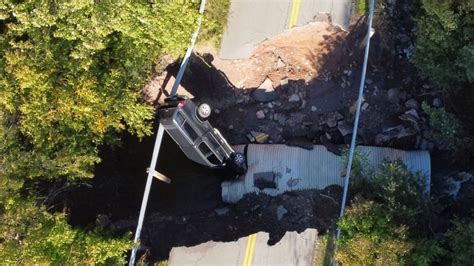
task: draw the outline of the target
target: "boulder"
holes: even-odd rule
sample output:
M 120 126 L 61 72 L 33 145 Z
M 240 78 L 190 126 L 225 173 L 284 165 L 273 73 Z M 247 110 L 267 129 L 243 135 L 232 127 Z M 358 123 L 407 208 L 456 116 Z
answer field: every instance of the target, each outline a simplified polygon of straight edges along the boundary
M 285 125 L 287 120 L 286 116 L 284 114 L 280 114 L 276 120 L 277 120 L 280 125 Z
M 281 220 L 286 213 L 288 213 L 288 211 L 281 205 L 280 204 L 277 208 L 276 212 L 277 216 L 277 219 L 280 220 Z
M 285 144 L 288 146 L 295 147 L 299 147 L 307 150 L 311 150 L 315 148 L 314 147 L 313 142 L 308 139 L 304 137 L 294 137 L 289 139 L 288 139 Z
M 388 90 L 387 95 L 387 100 L 392 103 L 398 103 L 399 99 L 399 95 L 400 91 L 398 88 L 392 88 Z
M 277 69 L 278 69 L 286 67 L 286 65 L 283 60 L 279 57 L 278 56 L 277 65 Z
M 268 77 L 258 88 L 253 91 L 251 95 L 254 100 L 258 102 L 271 102 L 277 100 L 279 97 L 278 93 L 274 91 L 274 89 L 272 85 L 272 82 Z
M 258 119 L 263 119 L 265 118 L 265 114 L 263 110 L 260 110 L 256 112 L 256 115 Z
M 364 102 L 361 107 L 362 111 L 365 111 L 369 106 L 370 105 L 366 102 Z
M 217 215 L 220 216 L 224 215 L 228 213 L 230 209 L 226 207 L 222 207 L 224 208 L 219 208 L 214 210 Z
M 391 137 L 387 135 L 383 134 L 377 134 L 375 137 L 375 141 L 374 139 L 375 145 L 379 146 L 383 146 L 387 144 L 390 141 Z
M 407 93 L 405 91 L 401 91 L 399 95 L 399 98 L 401 102 L 405 102 L 407 99 Z
M 409 109 L 414 109 L 418 110 L 420 109 L 420 105 L 418 101 L 414 99 L 410 99 L 405 102 L 405 107 Z
M 434 100 L 433 98 L 432 106 L 438 108 L 439 108 L 443 106 L 442 100 L 439 98 L 435 98 Z
M 375 144 L 378 146 L 384 146 L 389 145 L 394 146 L 400 148 L 408 149 L 413 148 L 413 145 L 415 145 L 416 137 L 415 139 L 416 134 L 415 130 L 410 128 L 406 128 L 402 125 L 397 125 L 399 126 L 389 128 L 385 128 L 381 134 L 376 135 L 375 140 Z
M 443 186 L 444 190 L 443 192 L 449 196 L 456 200 L 463 200 L 468 199 L 472 200 L 474 197 L 474 174 L 467 172 L 460 172 L 451 176 L 443 178 L 445 179 Z
M 288 101 L 291 102 L 299 102 L 301 100 L 299 95 L 295 93 L 296 94 L 292 94 L 289 98 Z
M 326 123 L 329 128 L 333 128 L 337 126 L 337 121 L 335 119 L 331 119 L 331 118 L 327 120 Z
M 338 112 L 332 112 L 334 113 L 329 113 L 326 118 L 326 124 L 327 124 L 329 128 L 333 128 L 337 126 L 338 122 L 344 119 L 343 115 Z
M 404 113 L 405 115 L 409 115 L 418 120 L 419 118 L 418 112 L 414 109 L 411 109 L 409 110 Z
M 350 114 L 353 115 L 356 113 L 357 104 L 357 100 L 354 100 L 351 105 L 349 109 Z M 361 108 L 363 110 L 367 109 L 369 106 L 370 105 L 366 102 L 364 97 L 362 97 L 362 101 Z
M 425 150 L 432 151 L 434 148 L 434 144 L 433 142 L 428 140 L 424 138 L 422 138 L 420 143 L 419 148 L 421 150 Z
M 338 124 L 338 127 L 337 127 L 342 136 L 344 137 L 351 134 L 353 131 L 353 127 L 347 123 L 342 121 L 341 120 Z
M 342 154 L 340 147 L 339 147 L 331 142 L 332 141 L 328 138 L 327 134 L 322 134 L 320 137 L 320 141 L 322 145 L 324 145 L 327 150 L 332 153 L 338 156 L 341 156 Z

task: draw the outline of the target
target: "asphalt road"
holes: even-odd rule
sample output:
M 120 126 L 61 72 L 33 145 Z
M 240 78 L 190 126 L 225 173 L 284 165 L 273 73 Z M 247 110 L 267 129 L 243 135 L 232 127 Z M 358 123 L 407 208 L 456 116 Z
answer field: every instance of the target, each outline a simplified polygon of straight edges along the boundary
M 313 21 L 324 13 L 329 14 L 331 22 L 345 30 L 348 30 L 351 13 L 352 4 L 351 0 L 262 0 L 258 1 L 250 0 L 232 0 L 228 17 L 227 28 L 224 34 L 221 46 L 220 55 L 221 59 L 240 59 L 249 57 L 255 45 L 290 28 L 297 26 L 301 26 Z
M 316 229 L 307 229 L 299 234 L 295 232 L 287 232 L 283 238 L 277 244 L 270 246 L 266 243 L 269 239 L 268 233 L 259 232 L 246 237 L 241 238 L 233 242 L 215 242 L 211 241 L 192 247 L 178 247 L 171 250 L 168 265 L 242 265 L 246 266 L 257 265 L 312 265 L 313 256 L 315 249 L 319 242 Z

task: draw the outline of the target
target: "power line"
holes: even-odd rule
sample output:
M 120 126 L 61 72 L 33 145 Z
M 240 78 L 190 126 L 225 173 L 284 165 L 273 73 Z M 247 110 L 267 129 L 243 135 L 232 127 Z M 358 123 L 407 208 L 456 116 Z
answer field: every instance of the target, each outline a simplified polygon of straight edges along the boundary
M 138 251 L 139 245 L 140 237 L 147 206 L 150 191 L 153 178 L 154 169 L 155 169 L 164 132 L 163 125 L 159 124 L 156 138 L 153 151 L 146 184 L 141 206 L 140 211 L 138 222 L 135 234 L 134 241 L 135 247 L 132 249 L 131 256 L 129 263 L 129 266 L 133 266 L 135 264 L 137 249 Z M 170 96 L 174 96 L 181 81 L 184 71 L 187 66 L 191 54 L 194 48 L 196 40 L 200 30 L 202 21 L 202 17 L 205 9 L 206 0 L 202 0 L 199 11 L 198 25 L 196 30 L 193 34 L 191 39 L 191 43 L 187 50 L 182 62 L 177 76 L 174 84 L 171 91 Z
M 198 25 L 196 30 L 193 34 L 191 40 L 191 44 L 188 48 L 182 61 L 177 76 L 170 93 L 170 96 L 174 96 L 177 92 L 178 87 L 184 74 L 184 72 L 188 63 L 196 41 L 201 27 L 202 21 L 202 15 L 204 12 L 205 8 L 206 0 L 202 0 L 199 11 L 200 15 L 198 19 Z
M 357 105 L 353 129 L 353 133 L 349 152 L 348 163 L 346 169 L 346 173 L 344 185 L 343 195 L 340 212 L 340 219 L 344 216 L 345 207 L 347 199 L 348 189 L 349 185 L 349 181 L 355 148 L 356 144 L 356 140 L 359 122 L 361 106 L 363 97 L 364 88 L 366 77 L 366 72 L 367 68 L 369 51 L 370 43 L 370 38 L 372 31 L 372 22 L 374 10 L 374 0 L 370 0 L 370 8 L 368 20 L 368 28 L 367 33 L 365 50 L 364 59 L 361 76 L 361 80 L 360 84 L 358 97 L 357 101 Z M 340 229 L 338 226 L 336 238 L 338 240 L 340 237 Z

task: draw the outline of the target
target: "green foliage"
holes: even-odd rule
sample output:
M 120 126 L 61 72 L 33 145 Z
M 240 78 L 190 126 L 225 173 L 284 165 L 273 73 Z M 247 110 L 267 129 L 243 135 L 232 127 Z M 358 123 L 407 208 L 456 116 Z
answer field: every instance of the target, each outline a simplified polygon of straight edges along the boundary
M 469 0 L 463 0 L 459 1 L 451 0 L 421 0 L 422 8 L 426 13 L 419 19 L 417 23 L 419 30 L 415 47 L 414 62 L 416 66 L 420 69 L 422 75 L 427 78 L 435 85 L 445 89 L 454 89 L 459 88 L 474 81 L 474 31 L 472 30 L 474 26 L 474 2 Z
M 230 5 L 230 0 L 208 0 L 206 3 L 206 9 L 204 15 L 203 26 L 199 36 L 199 43 L 209 43 L 213 44 L 216 49 L 219 49 L 220 47 L 221 40 L 227 25 L 227 19 L 229 11 Z
M 453 148 L 455 144 L 458 133 L 461 129 L 460 122 L 455 118 L 453 114 L 449 113 L 443 108 L 437 108 L 431 107 L 423 101 L 422 106 L 423 111 L 428 115 L 430 125 L 433 131 L 433 138 L 440 148 L 445 149 Z
M 466 218 L 464 221 L 460 220 L 454 220 L 454 227 L 449 230 L 446 235 L 447 237 L 446 241 L 448 246 L 450 250 L 450 257 L 452 260 L 452 265 L 472 265 L 474 261 L 474 219 L 470 218 Z
M 367 14 L 369 10 L 369 5 L 367 0 L 357 0 L 356 3 L 356 11 L 357 15 L 362 16 Z
M 379 203 L 386 207 L 385 211 L 396 223 L 406 225 L 412 228 L 417 224 L 422 222 L 431 210 L 431 206 L 430 201 L 425 191 L 426 188 L 423 177 L 415 175 L 408 171 L 406 167 L 401 161 L 387 162 L 382 163 L 380 168 L 371 179 L 373 187 L 370 192 L 364 194 L 368 197 L 375 200 Z
M 21 150 L 34 158 L 31 162 L 22 160 L 25 165 L 17 166 L 15 174 L 33 178 L 39 177 L 52 178 L 63 176 L 70 178 L 91 177 L 90 168 L 100 160 L 97 147 L 112 140 L 115 133 L 126 130 L 140 137 L 151 133 L 149 120 L 153 117 L 153 109 L 140 101 L 141 95 L 140 89 L 158 56 L 163 53 L 178 55 L 185 49 L 194 28 L 197 12 L 196 3 L 176 1 L 120 1 L 2 1 L 0 8 L 0 109 L 9 120 L 0 122 L 14 127 L 21 145 Z M 16 156 L 7 154 L 7 158 Z
M 352 163 L 351 168 L 351 177 L 354 176 L 363 176 L 367 175 L 370 171 L 369 167 L 368 166 L 368 159 L 367 154 L 362 153 L 357 147 L 356 147 L 354 151 Z M 349 156 L 349 150 L 350 149 L 346 148 L 342 151 L 342 156 L 343 164 L 346 168 L 348 162 Z
M 410 173 L 401 162 L 384 162 L 376 172 L 367 179 L 371 181 L 367 187 L 359 187 L 356 198 L 339 223 L 342 234 L 338 246 L 336 258 L 339 262 L 349 265 L 390 265 L 407 264 L 428 265 L 444 252 L 438 243 L 429 238 L 425 229 L 433 215 L 431 203 L 424 193 L 424 185 L 420 182 L 421 177 Z
M 43 208 L 38 208 L 31 199 L 26 200 L 16 197 L 9 200 L 3 207 L 0 223 L 0 261 L 9 264 L 24 264 L 28 265 L 39 264 L 69 265 L 86 264 L 111 264 L 116 265 L 125 263 L 125 252 L 133 246 L 133 242 L 128 239 L 128 235 L 122 238 L 110 238 L 102 236 L 99 232 L 88 232 L 78 229 L 73 229 L 67 222 L 64 214 L 50 214 Z
M 140 137 L 150 134 L 153 109 L 141 101 L 141 89 L 148 77 L 155 61 L 163 53 L 177 57 L 186 49 L 197 19 L 197 3 L 189 1 L 137 1 L 115 0 L 94 1 L 90 0 L 68 1 L 1 0 L 0 5 L 0 200 L 0 261 L 10 264 L 53 264 L 57 265 L 108 264 L 125 264 L 124 252 L 132 247 L 127 237 L 117 239 L 105 237 L 101 231 L 88 232 L 68 226 L 65 214 L 52 214 L 36 204 L 37 199 L 25 184 L 27 179 L 34 181 L 41 179 L 51 180 L 65 178 L 70 181 L 92 177 L 93 166 L 100 161 L 98 150 L 101 145 L 107 145 L 116 140 L 119 132 L 127 131 Z
M 356 147 L 354 151 L 351 168 L 351 186 L 357 190 L 359 188 L 363 188 L 369 185 L 368 177 L 372 175 L 373 169 L 369 166 L 367 154 L 363 153 Z M 347 165 L 349 157 L 349 149 L 347 148 L 342 151 L 342 157 L 344 170 L 346 170 Z
M 390 216 L 385 211 L 383 205 L 357 197 L 351 208 L 347 210 L 346 216 L 339 222 L 339 227 L 343 233 L 340 239 L 338 251 L 336 255 L 336 260 L 341 263 L 347 265 L 394 265 L 404 263 L 404 257 L 412 250 L 412 245 L 408 240 L 406 227 L 394 225 Z

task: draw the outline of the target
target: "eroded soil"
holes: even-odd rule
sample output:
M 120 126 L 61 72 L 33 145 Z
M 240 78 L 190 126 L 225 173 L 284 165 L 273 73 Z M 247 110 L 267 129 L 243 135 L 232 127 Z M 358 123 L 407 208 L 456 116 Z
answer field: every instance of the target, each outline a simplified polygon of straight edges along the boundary
M 196 102 L 208 102 L 213 108 L 211 123 L 220 130 L 231 144 L 249 143 L 248 133 L 255 131 L 270 134 L 264 143 L 283 143 L 304 147 L 323 143 L 333 152 L 339 152 L 331 146 L 345 145 L 351 137 L 354 114 L 354 104 L 359 86 L 363 53 L 362 41 L 367 27 L 361 20 L 354 22 L 348 34 L 326 23 L 319 22 L 290 30 L 259 45 L 249 59 L 225 61 L 218 58 L 216 51 L 208 47 L 200 47 L 193 56 L 182 81 L 179 93 L 193 97 Z M 165 139 L 157 169 L 174 180 L 171 185 L 154 182 L 142 238 L 151 261 L 166 259 L 172 246 L 192 246 L 208 241 L 231 241 L 258 231 L 270 232 L 270 244 L 276 243 L 286 231 L 302 231 L 307 228 L 315 228 L 323 234 L 338 215 L 341 189 L 337 187 L 329 187 L 321 191 L 315 190 L 289 193 L 272 198 L 264 195 L 249 195 L 235 205 L 225 205 L 220 199 L 220 183 L 224 175 L 190 162 L 170 139 Z M 434 95 L 418 93 L 422 86 L 408 60 L 414 37 L 411 33 L 411 24 L 398 24 L 400 28 L 392 28 L 376 23 L 376 32 L 373 36 L 361 119 L 358 134 L 359 144 L 387 146 L 408 149 L 433 149 L 428 139 L 423 143 L 426 120 L 419 108 L 421 101 L 433 102 Z M 77 220 L 77 224 L 92 224 L 97 214 L 103 214 L 99 222 L 105 229 L 118 233 L 135 230 L 145 179 L 145 169 L 148 165 L 154 140 L 151 136 L 140 142 L 132 138 L 125 138 L 123 146 L 112 151 L 103 151 L 108 155 L 97 171 L 94 189 L 85 188 L 69 195 L 72 220 Z M 163 59 L 164 68 L 158 70 L 143 92 L 145 100 L 158 106 L 170 90 L 179 67 L 179 61 L 170 63 Z M 255 91 L 268 79 L 270 83 L 271 100 L 255 97 Z M 417 121 L 400 119 L 401 114 L 414 110 L 418 116 Z M 398 128 L 410 133 L 400 138 L 389 133 Z M 279 220 L 277 213 L 283 208 L 287 211 Z M 380 143 L 380 134 L 391 139 Z M 401 12 L 398 17 L 408 16 Z M 97 204 L 101 199 L 105 204 Z M 83 217 L 85 212 L 91 215 Z

